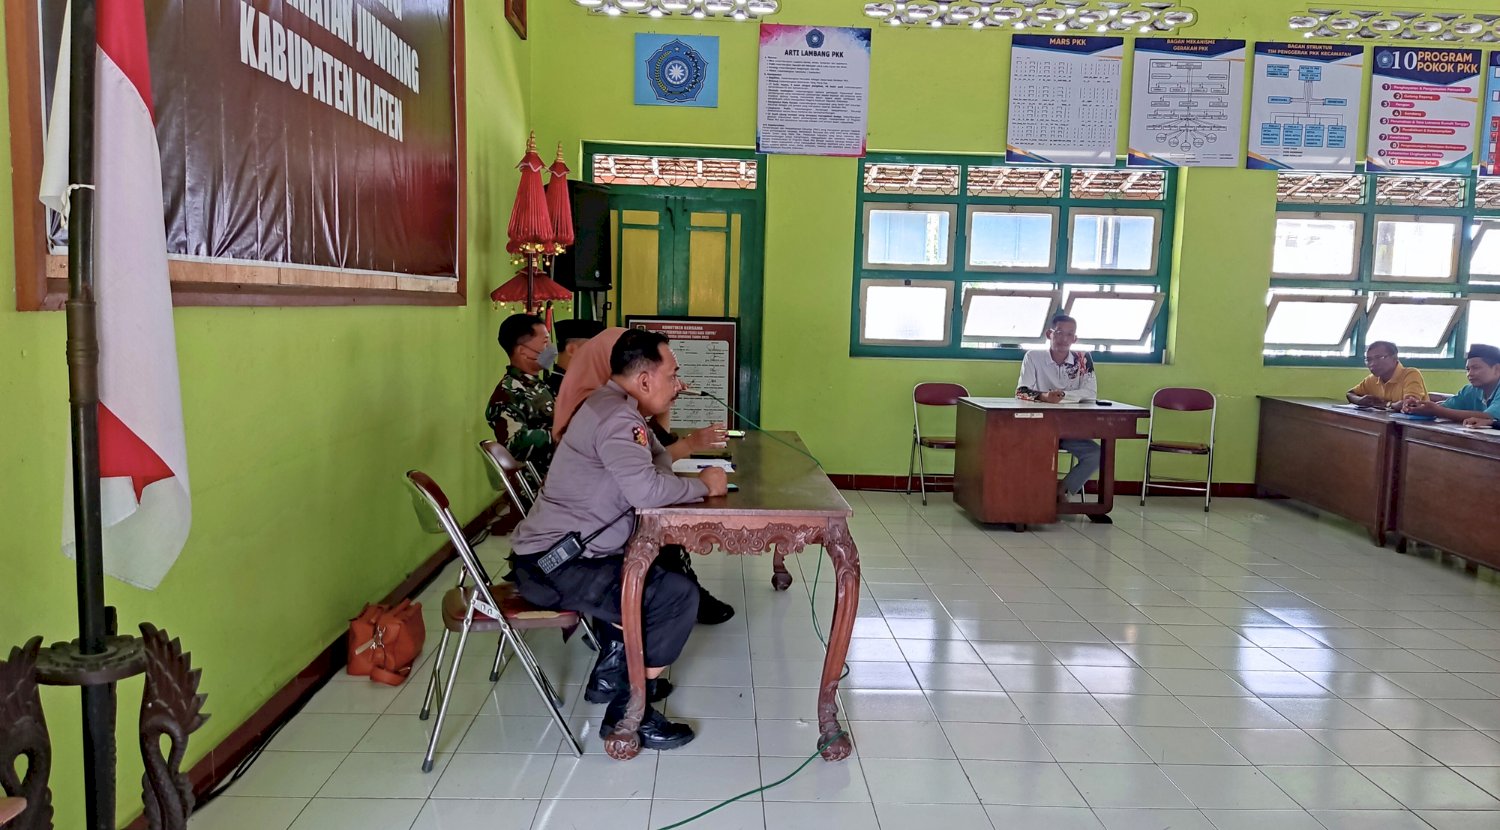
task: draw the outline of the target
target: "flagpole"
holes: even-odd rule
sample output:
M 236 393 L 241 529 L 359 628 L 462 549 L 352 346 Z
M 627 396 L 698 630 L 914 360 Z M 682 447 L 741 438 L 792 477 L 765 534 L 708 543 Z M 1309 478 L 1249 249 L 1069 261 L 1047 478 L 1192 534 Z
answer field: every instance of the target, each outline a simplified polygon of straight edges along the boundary
M 104 594 L 98 417 L 99 393 L 99 348 L 94 290 L 94 191 L 95 87 L 97 40 L 96 0 L 73 0 L 71 38 L 69 200 L 69 298 L 66 304 L 67 352 L 71 414 L 72 466 L 80 654 L 103 655 L 110 632 Z M 111 830 L 115 825 L 115 694 L 112 682 L 81 685 L 86 812 L 88 830 Z

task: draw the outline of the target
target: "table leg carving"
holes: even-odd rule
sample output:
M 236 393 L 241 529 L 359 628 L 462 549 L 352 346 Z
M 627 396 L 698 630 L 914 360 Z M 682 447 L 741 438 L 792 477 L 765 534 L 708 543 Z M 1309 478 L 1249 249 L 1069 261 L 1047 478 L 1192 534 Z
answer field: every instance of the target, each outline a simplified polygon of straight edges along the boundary
M 836 519 L 828 523 L 824 544 L 835 570 L 836 591 L 834 613 L 820 686 L 818 706 L 820 744 L 824 760 L 835 761 L 848 757 L 852 750 L 852 742 L 847 734 L 839 736 L 842 729 L 837 719 L 838 710 L 836 696 L 854 625 L 859 597 L 860 568 L 856 546 L 845 519 Z
M 630 760 L 640 752 L 639 728 L 646 706 L 642 619 L 642 600 L 645 577 L 658 554 L 662 541 L 662 529 L 659 519 L 643 517 L 627 550 L 623 566 L 621 611 L 630 686 L 630 697 L 625 714 L 605 742 L 605 753 L 617 760 Z
M 771 581 L 774 590 L 779 591 L 787 590 L 794 580 L 785 565 L 785 551 L 778 547 L 773 555 L 773 574 Z

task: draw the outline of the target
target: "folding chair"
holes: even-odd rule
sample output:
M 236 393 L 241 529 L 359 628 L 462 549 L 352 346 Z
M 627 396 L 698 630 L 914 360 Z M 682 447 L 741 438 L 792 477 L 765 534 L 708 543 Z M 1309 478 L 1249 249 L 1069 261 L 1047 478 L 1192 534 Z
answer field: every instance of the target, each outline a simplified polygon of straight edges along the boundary
M 461 570 L 459 585 L 444 595 L 441 608 L 444 628 L 419 718 L 427 720 L 435 692 L 441 691 L 438 711 L 422 766 L 423 772 L 430 772 L 468 636 L 472 632 L 499 632 L 501 655 L 508 644 L 549 707 L 554 722 L 569 741 L 575 756 L 581 757 L 582 748 L 561 713 L 561 699 L 520 634 L 524 630 L 546 628 L 563 630 L 565 636 L 579 625 L 579 616 L 575 612 L 546 610 L 528 604 L 511 585 L 493 584 L 450 511 L 448 498 L 428 475 L 414 469 L 405 475 L 419 521 L 428 533 L 446 533 L 459 555 Z M 445 685 L 439 675 L 451 633 L 460 634 Z M 499 678 L 499 654 L 491 676 L 492 682 Z M 473 588 L 465 588 L 465 578 L 473 581 Z
M 524 468 L 504 446 L 494 440 L 484 440 L 479 442 L 478 447 L 486 462 L 486 471 L 493 489 L 498 492 L 504 492 L 518 515 L 524 517 L 536 499 L 536 495 L 523 473 Z
M 920 465 L 920 472 L 917 476 L 920 482 L 923 506 L 927 505 L 926 477 L 924 449 L 935 449 L 952 450 L 956 448 L 956 438 L 951 436 L 924 436 L 921 432 L 921 407 L 956 407 L 958 399 L 969 395 L 968 390 L 960 384 L 932 382 L 924 382 L 916 385 L 913 390 L 913 407 L 914 417 L 907 486 L 905 492 L 909 495 L 912 491 L 912 478 Z
M 1216 397 L 1209 391 L 1196 388 L 1169 387 L 1158 390 L 1152 397 L 1146 461 L 1140 503 L 1144 507 L 1150 487 L 1204 494 L 1204 512 L 1210 509 L 1214 443 L 1214 434 L 1216 423 Z M 1184 412 L 1209 412 L 1209 426 L 1207 442 L 1173 441 L 1156 439 L 1157 410 Z M 1162 453 L 1205 457 L 1207 464 L 1205 482 L 1202 487 L 1180 483 L 1192 480 L 1168 477 L 1151 478 L 1151 460 L 1154 453 Z M 1163 481 L 1174 482 L 1170 484 L 1158 483 Z
M 536 500 L 521 472 L 524 468 L 504 446 L 493 440 L 479 441 L 478 448 L 486 463 L 485 468 L 492 486 L 497 492 L 504 491 L 519 516 L 524 517 Z M 582 628 L 585 642 L 593 651 L 599 651 L 599 644 L 590 621 L 585 620 Z M 496 654 L 496 678 L 501 664 L 500 655 Z

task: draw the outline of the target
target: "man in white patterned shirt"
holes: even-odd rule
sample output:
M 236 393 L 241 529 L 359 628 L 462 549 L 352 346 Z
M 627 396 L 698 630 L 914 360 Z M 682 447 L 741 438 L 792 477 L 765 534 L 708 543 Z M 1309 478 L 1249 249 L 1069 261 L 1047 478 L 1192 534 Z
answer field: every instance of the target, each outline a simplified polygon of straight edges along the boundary
M 1076 403 L 1097 399 L 1097 378 L 1089 352 L 1070 350 L 1077 340 L 1077 322 L 1066 314 L 1058 314 L 1051 321 L 1045 335 L 1049 343 L 1049 349 L 1027 351 L 1023 360 L 1017 392 L 1018 397 L 1048 403 Z M 1075 458 L 1074 467 L 1059 485 L 1059 494 L 1064 497 L 1082 492 L 1086 481 L 1099 469 L 1101 449 L 1097 442 L 1086 439 L 1062 439 L 1059 446 Z

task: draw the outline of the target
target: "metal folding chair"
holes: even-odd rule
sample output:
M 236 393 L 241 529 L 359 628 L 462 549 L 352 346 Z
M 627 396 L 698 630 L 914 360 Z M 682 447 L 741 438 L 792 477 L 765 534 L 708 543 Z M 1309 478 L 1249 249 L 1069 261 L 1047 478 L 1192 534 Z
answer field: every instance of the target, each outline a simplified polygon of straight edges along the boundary
M 511 585 L 493 584 L 450 511 L 448 499 L 439 486 L 426 474 L 413 470 L 405 475 L 419 521 L 429 533 L 446 534 L 460 557 L 461 571 L 459 585 L 444 595 L 441 609 L 444 627 L 420 716 L 425 721 L 429 716 L 434 695 L 440 691 L 439 709 L 421 769 L 430 772 L 468 636 L 472 632 L 499 632 L 500 652 L 491 675 L 492 682 L 499 678 L 499 660 L 507 645 L 526 670 L 535 688 L 548 704 L 553 720 L 570 743 L 575 756 L 581 756 L 582 750 L 561 712 L 561 699 L 519 632 L 538 628 L 561 629 L 565 635 L 580 625 L 579 616 L 575 612 L 541 609 L 527 603 Z M 451 633 L 460 634 L 446 682 L 442 683 L 440 673 Z M 473 587 L 465 587 L 465 579 L 473 581 Z
M 525 517 L 536 498 L 536 493 L 531 487 L 526 476 L 522 474 L 525 469 L 503 445 L 493 440 L 483 440 L 477 445 L 486 462 L 485 468 L 493 490 L 506 493 L 510 503 L 519 516 Z
M 522 473 L 523 467 L 504 446 L 493 440 L 479 441 L 478 448 L 486 463 L 485 468 L 492 486 L 497 492 L 504 491 L 519 516 L 526 516 L 535 499 Z M 594 651 L 599 651 L 599 643 L 590 620 L 584 620 L 583 635 L 586 644 Z M 497 652 L 495 674 L 497 678 L 501 665 L 501 656 Z
M 924 382 L 916 385 L 913 390 L 913 408 L 914 416 L 912 438 L 906 494 L 910 495 L 913 475 L 917 474 L 920 483 L 923 505 L 927 504 L 926 478 L 924 449 L 952 450 L 956 448 L 956 438 L 952 436 L 923 436 L 921 429 L 921 407 L 956 407 L 959 398 L 969 396 L 968 390 L 960 384 L 932 382 Z
M 1210 510 L 1216 411 L 1216 397 L 1209 391 L 1197 388 L 1168 387 L 1158 390 L 1152 397 L 1146 460 L 1139 505 L 1144 506 L 1151 487 L 1161 489 L 1204 494 L 1204 512 Z M 1161 440 L 1156 438 L 1157 410 L 1184 412 L 1210 412 L 1207 442 Z M 1207 466 L 1205 481 L 1201 489 L 1190 479 L 1159 476 L 1153 480 L 1151 473 L 1151 460 L 1156 453 L 1205 457 Z

